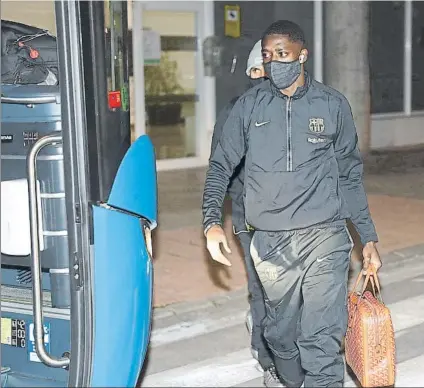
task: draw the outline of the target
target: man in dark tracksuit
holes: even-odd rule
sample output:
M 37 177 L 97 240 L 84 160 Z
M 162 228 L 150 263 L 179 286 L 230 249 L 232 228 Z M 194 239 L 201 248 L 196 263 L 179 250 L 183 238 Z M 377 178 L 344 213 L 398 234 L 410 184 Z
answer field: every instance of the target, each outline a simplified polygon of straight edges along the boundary
M 220 244 L 227 246 L 226 238 L 221 226 L 221 208 L 229 180 L 241 159 L 245 156 L 245 175 L 244 198 L 246 221 L 255 231 L 251 246 L 251 254 L 264 290 L 267 310 L 264 325 L 264 335 L 273 354 L 276 368 L 282 382 L 290 387 L 342 387 L 344 378 L 344 365 L 340 350 L 347 326 L 347 279 L 352 242 L 346 227 L 346 220 L 351 218 L 363 242 L 364 270 L 370 265 L 380 268 L 381 262 L 375 245 L 378 239 L 370 215 L 362 180 L 363 166 L 357 144 L 357 135 L 349 103 L 343 95 L 335 90 L 311 79 L 303 69 L 308 55 L 302 30 L 294 23 L 287 21 L 277 21 L 268 28 L 262 39 L 262 51 L 265 73 L 269 79 L 246 92 L 237 102 L 223 128 L 223 134 L 211 158 L 206 180 L 203 203 L 204 225 L 208 248 L 213 259 L 227 265 L 228 261 L 220 250 Z
M 239 239 L 244 253 L 248 284 L 250 310 L 247 317 L 247 324 L 251 333 L 251 348 L 253 357 L 257 360 L 262 368 L 266 367 L 272 364 L 272 359 L 269 353 L 268 347 L 263 338 L 261 323 L 265 316 L 265 308 L 264 297 L 261 284 L 256 272 L 250 252 L 250 248 L 253 232 L 248 230 L 246 226 L 245 219 L 243 198 L 244 176 L 244 161 L 242 161 L 235 170 L 231 178 L 228 188 L 228 193 L 232 200 L 232 214 L 233 230 Z M 250 79 L 249 86 L 252 87 L 259 84 L 264 81 L 264 73 L 262 64 L 261 41 L 259 40 L 255 45 L 251 51 L 247 63 L 246 74 Z M 211 148 L 211 155 L 213 155 L 222 135 L 223 128 L 238 97 L 231 100 L 222 110 L 218 116 L 213 133 Z M 274 374 L 270 373 L 270 368 L 264 369 L 264 376 L 267 386 L 280 387 L 280 383 Z

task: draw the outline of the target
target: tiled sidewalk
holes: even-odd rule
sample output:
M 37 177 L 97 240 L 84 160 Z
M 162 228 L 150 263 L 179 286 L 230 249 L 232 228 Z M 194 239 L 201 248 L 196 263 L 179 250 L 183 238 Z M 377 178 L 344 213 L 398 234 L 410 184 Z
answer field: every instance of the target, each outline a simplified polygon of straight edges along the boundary
M 226 216 L 226 230 L 233 253 L 230 258 L 233 265 L 230 269 L 217 264 L 211 260 L 205 250 L 205 240 L 202 234 L 201 221 L 201 206 L 205 169 L 192 169 L 160 173 L 158 178 L 159 194 L 159 227 L 155 234 L 155 262 L 155 306 L 162 306 L 178 302 L 200 300 L 246 287 L 246 279 L 243 260 L 236 240 L 231 232 L 231 218 Z M 390 167 L 391 172 L 367 174 L 365 178 L 365 185 L 368 195 L 371 210 L 380 239 L 379 248 L 383 255 L 393 251 L 424 243 L 424 168 L 396 169 Z M 354 259 L 358 257 L 359 250 L 354 251 Z
M 157 307 L 179 302 L 200 300 L 223 293 L 236 290 L 245 286 L 246 279 L 243 261 L 237 242 L 231 232 L 231 220 L 227 216 L 226 229 L 232 253 L 229 257 L 232 263 L 232 268 L 227 268 L 212 261 L 205 250 L 203 233 L 199 226 L 189 226 L 171 230 L 160 230 L 156 233 L 155 286 L 155 306 Z M 419 244 L 424 242 L 424 200 L 399 197 L 393 197 L 386 195 L 369 195 L 369 201 L 370 207 L 380 239 L 379 248 L 384 260 L 384 254 Z

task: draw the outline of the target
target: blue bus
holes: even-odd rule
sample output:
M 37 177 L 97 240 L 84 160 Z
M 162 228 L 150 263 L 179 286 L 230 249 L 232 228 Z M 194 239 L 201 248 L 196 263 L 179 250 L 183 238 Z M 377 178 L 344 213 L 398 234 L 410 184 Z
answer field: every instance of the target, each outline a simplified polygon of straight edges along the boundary
M 144 135 L 131 143 L 129 77 L 130 50 L 127 1 L 62 1 L 55 1 L 58 65 L 55 83 L 34 84 L 14 82 L 2 83 L 1 100 L 2 137 L 1 152 L 1 266 L 2 270 L 1 311 L 1 387 L 136 387 L 147 349 L 151 324 L 153 271 L 152 264 L 152 231 L 157 225 L 157 186 L 155 153 L 150 139 Z M 31 47 L 31 38 L 24 34 L 16 43 L 21 47 Z

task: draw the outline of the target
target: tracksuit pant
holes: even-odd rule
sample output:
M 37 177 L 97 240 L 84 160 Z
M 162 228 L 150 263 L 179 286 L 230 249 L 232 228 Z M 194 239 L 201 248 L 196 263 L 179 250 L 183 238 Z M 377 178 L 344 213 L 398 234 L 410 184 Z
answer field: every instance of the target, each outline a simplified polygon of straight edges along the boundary
M 263 369 L 268 369 L 272 364 L 272 358 L 267 344 L 262 333 L 262 322 L 266 314 L 265 304 L 263 290 L 250 254 L 250 248 L 252 237 L 252 232 L 243 232 L 238 234 L 238 236 L 244 252 L 246 272 L 247 273 L 250 310 L 252 315 L 252 330 L 251 347 L 257 351 L 258 351 L 258 361 Z
M 344 222 L 325 224 L 301 230 L 272 232 L 256 231 L 251 242 L 251 255 L 264 292 L 266 309 L 266 315 L 263 321 L 263 330 L 266 341 L 274 356 L 274 363 L 282 381 L 289 387 L 299 387 L 304 383 L 305 387 L 342 387 L 344 378 L 344 363 L 341 351 L 341 344 L 347 328 L 347 289 L 350 255 L 353 248 L 353 243 L 346 226 Z

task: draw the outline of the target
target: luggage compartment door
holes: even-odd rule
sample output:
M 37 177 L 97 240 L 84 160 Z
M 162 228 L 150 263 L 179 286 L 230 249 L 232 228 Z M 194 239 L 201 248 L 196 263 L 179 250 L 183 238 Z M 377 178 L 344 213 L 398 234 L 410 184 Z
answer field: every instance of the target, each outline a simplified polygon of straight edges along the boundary
M 93 338 L 93 361 L 91 382 L 93 387 L 135 387 L 141 370 L 149 341 L 151 320 L 153 271 L 151 259 L 152 252 L 150 232 L 155 227 L 157 218 L 156 167 L 153 148 L 148 136 L 142 136 L 129 149 L 120 166 L 107 204 L 93 206 L 94 247 L 93 318 L 94 323 Z

